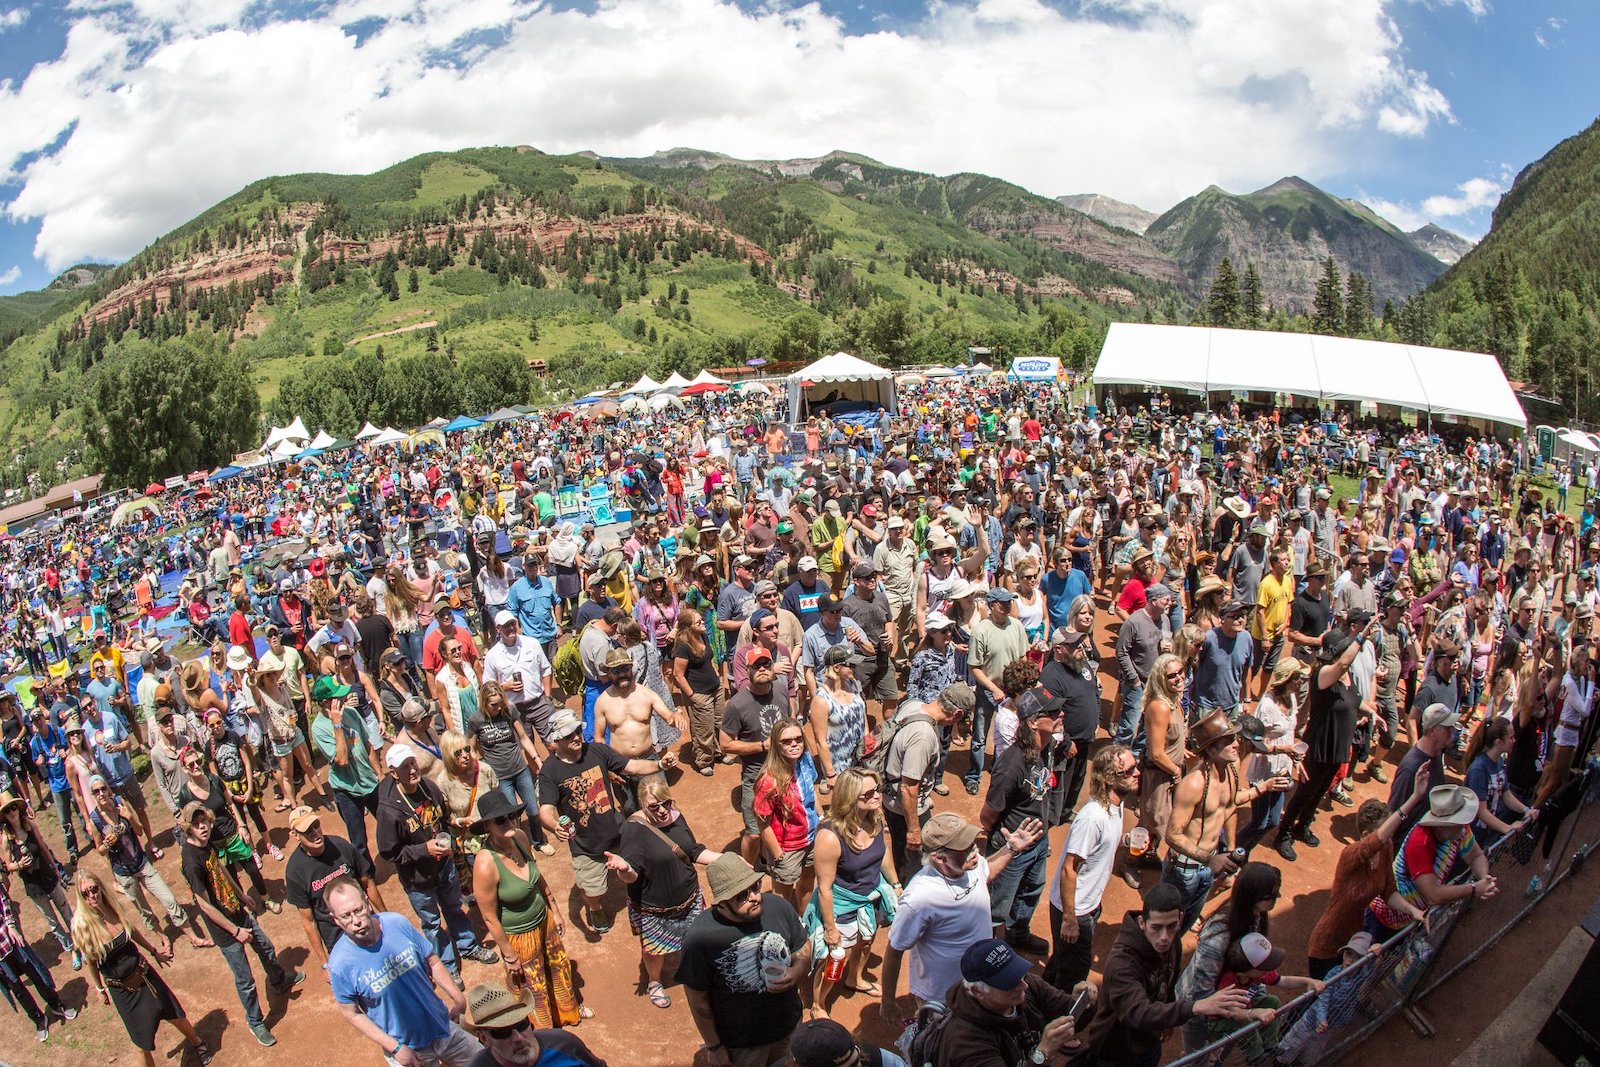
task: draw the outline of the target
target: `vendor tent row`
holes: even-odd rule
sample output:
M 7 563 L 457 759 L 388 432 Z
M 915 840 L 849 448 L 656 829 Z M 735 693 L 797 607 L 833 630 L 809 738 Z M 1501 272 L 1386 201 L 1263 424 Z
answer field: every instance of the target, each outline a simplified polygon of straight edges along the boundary
M 1092 378 L 1096 387 L 1125 386 L 1181 390 L 1204 394 L 1242 392 L 1281 393 L 1327 401 L 1371 402 L 1436 416 L 1480 420 L 1526 429 L 1526 416 L 1494 355 L 1322 335 L 1143 324 L 1115 323 L 1111 325 Z

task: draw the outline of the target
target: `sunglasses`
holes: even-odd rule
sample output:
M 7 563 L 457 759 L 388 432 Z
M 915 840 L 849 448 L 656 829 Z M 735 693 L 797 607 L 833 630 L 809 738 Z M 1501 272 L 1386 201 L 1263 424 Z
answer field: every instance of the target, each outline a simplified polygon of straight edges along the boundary
M 861 791 L 858 795 L 858 800 L 869 800 L 878 798 L 881 794 L 879 789 L 873 788 Z
M 531 1028 L 531 1024 L 525 1019 L 514 1024 L 497 1027 L 487 1027 L 483 1029 L 484 1035 L 494 1040 L 505 1040 L 516 1034 L 524 1033 Z
M 804 736 L 794 736 L 779 739 L 779 744 L 784 745 L 800 745 L 804 744 Z

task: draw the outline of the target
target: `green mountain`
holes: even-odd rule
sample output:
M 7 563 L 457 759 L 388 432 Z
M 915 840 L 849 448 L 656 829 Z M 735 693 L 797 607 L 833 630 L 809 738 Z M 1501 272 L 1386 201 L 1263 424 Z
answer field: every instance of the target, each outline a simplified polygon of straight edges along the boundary
M 75 291 L 91 286 L 112 267 L 100 264 L 81 264 L 65 271 L 43 289 L 23 292 L 0 297 L 0 349 L 22 334 L 31 325 L 41 320 L 49 320 L 76 301 Z
M 904 229 L 925 228 L 928 221 L 983 235 L 1012 247 L 1040 273 L 1059 272 L 1076 294 L 1125 305 L 1178 297 L 1191 288 L 1169 256 L 1139 235 L 1002 180 L 969 172 L 941 177 L 889 166 L 855 153 L 836 151 L 815 159 L 741 160 L 700 150 L 681 148 L 643 158 L 608 160 L 628 172 L 666 182 L 691 193 L 713 198 L 805 179 L 840 197 L 881 208 L 886 224 Z
M 892 363 L 954 362 L 973 344 L 1013 353 L 1053 353 L 1086 367 L 1112 317 L 1187 318 L 1187 298 L 1170 280 L 1153 280 L 1085 256 L 1084 243 L 1134 247 L 1140 240 L 1008 184 L 972 174 L 937 180 L 839 152 L 821 160 L 758 166 L 695 152 L 620 162 L 518 147 L 430 153 L 368 175 L 299 174 L 255 181 L 55 305 L 41 306 L 0 354 L 0 450 L 21 458 L 2 474 L 12 486 L 34 471 L 47 483 L 93 469 L 129 484 L 222 462 L 263 439 L 263 420 L 300 416 L 312 427 L 347 436 L 364 421 L 403 426 L 653 375 L 808 358 L 843 347 Z M 1147 243 L 1130 258 L 1165 259 Z
M 1529 383 L 1535 393 L 1558 400 L 1568 421 L 1594 424 L 1600 417 L 1595 397 L 1600 385 L 1600 179 L 1600 124 L 1599 120 L 1522 170 L 1497 205 L 1489 232 L 1406 310 L 1404 330 L 1412 337 L 1455 348 L 1493 352 L 1501 358 L 1510 379 Z
M 1333 197 L 1299 177 L 1287 177 L 1251 194 L 1235 195 L 1213 186 L 1179 203 L 1150 224 L 1145 236 L 1174 259 L 1199 292 L 1209 285 L 1224 257 L 1241 270 L 1246 262 L 1254 263 L 1259 271 L 1264 301 L 1273 307 L 1301 312 L 1309 310 L 1327 257 L 1332 256 L 1342 273 L 1360 272 L 1370 283 L 1374 306 L 1381 308 L 1386 301 L 1401 302 L 1434 281 L 1444 270 L 1443 264 L 1418 247 L 1407 234 L 1357 202 Z

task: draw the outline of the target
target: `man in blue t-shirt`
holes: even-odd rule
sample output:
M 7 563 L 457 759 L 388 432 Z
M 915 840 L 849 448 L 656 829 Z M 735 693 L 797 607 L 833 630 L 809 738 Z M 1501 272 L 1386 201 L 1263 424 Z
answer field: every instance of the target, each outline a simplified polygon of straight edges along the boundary
M 509 587 L 507 606 L 516 616 L 522 632 L 540 644 L 548 658 L 554 656 L 560 620 L 557 615 L 559 601 L 554 586 L 543 572 L 543 557 L 531 552 L 525 556 L 522 576 Z
M 1091 585 L 1088 575 L 1072 566 L 1070 553 L 1064 548 L 1058 548 L 1053 557 L 1053 567 L 1042 576 L 1039 586 L 1045 594 L 1049 619 L 1049 630 L 1051 634 L 1067 626 L 1070 606 L 1078 596 L 1092 594 Z
M 1250 606 L 1234 598 L 1220 608 L 1220 621 L 1204 638 L 1194 672 L 1193 696 L 1200 715 L 1215 709 L 1225 709 L 1231 721 L 1238 721 L 1243 678 L 1254 651 L 1253 640 L 1245 628 Z
M 379 1047 L 387 1061 L 400 1067 L 465 1067 L 483 1047 L 456 1023 L 467 1003 L 429 941 L 403 916 L 390 912 L 374 913 L 363 889 L 353 878 L 339 877 L 324 890 L 323 900 L 334 922 L 344 934 L 330 950 L 327 966 L 330 989 L 340 1010 L 352 1027 Z

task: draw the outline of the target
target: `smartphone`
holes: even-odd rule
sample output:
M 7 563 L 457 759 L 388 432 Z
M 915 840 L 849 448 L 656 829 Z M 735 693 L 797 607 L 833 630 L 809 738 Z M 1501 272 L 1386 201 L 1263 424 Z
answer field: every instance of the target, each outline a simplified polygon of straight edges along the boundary
M 1083 1015 L 1091 1004 L 1091 998 L 1089 989 L 1079 990 L 1070 1007 L 1068 1014 L 1074 1019 L 1075 1023 L 1081 1021 Z

